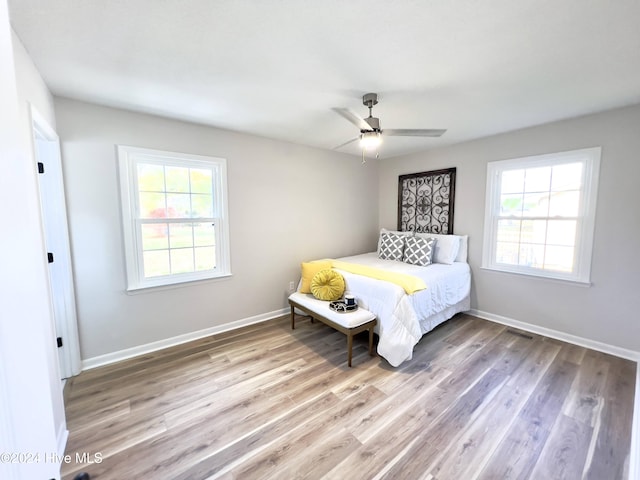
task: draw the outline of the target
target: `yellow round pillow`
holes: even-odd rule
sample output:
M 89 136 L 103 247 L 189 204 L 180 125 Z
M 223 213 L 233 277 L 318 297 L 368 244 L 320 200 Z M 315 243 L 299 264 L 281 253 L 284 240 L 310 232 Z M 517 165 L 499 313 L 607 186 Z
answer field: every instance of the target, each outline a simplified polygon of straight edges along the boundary
M 345 284 L 343 276 L 336 271 L 329 269 L 324 269 L 315 274 L 311 282 L 310 290 L 314 297 L 320 300 L 329 301 L 335 301 L 341 298 L 345 290 Z

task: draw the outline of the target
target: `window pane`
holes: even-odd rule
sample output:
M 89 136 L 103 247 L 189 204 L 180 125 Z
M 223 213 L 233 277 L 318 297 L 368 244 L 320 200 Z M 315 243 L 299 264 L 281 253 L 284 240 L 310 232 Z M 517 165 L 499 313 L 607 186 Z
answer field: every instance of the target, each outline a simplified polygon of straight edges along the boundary
M 547 248 L 544 269 L 563 272 L 573 272 L 574 254 L 574 247 L 548 246 Z
M 509 194 L 505 195 L 501 195 L 500 214 L 502 216 L 522 216 L 522 203 L 523 201 L 522 194 L 512 195 Z
M 583 165 L 580 163 L 574 163 L 572 164 L 567 164 L 554 166 L 552 170 L 552 177 L 551 190 L 553 191 L 570 190 L 578 190 L 581 188 L 582 172 Z
M 209 270 L 214 269 L 216 265 L 215 252 L 215 247 L 199 247 L 195 249 L 195 253 L 196 271 Z
M 506 171 L 502 173 L 502 177 L 501 190 L 502 193 L 520 193 L 524 191 L 524 170 L 512 170 L 510 171 Z
M 140 218 L 166 218 L 165 199 L 165 195 L 162 193 L 147 193 L 141 192 L 139 196 Z
M 147 251 L 150 250 L 167 249 L 169 246 L 167 232 L 168 234 L 167 224 L 145 224 L 141 226 L 143 250 Z
M 169 261 L 169 250 L 154 250 L 152 251 L 147 251 L 143 253 L 144 271 L 144 276 L 147 278 L 170 274 Z
M 193 248 L 185 248 L 183 249 L 171 249 L 171 274 L 194 272 Z
M 192 204 L 192 214 L 193 218 L 213 218 L 213 212 L 212 195 L 200 194 L 191 194 Z
M 504 220 L 498 220 L 498 226 L 497 237 L 498 241 L 507 242 L 520 242 L 520 236 L 521 220 L 516 220 L 506 219 Z
M 544 192 L 549 191 L 550 187 L 551 171 L 551 167 L 541 167 L 537 168 L 527 169 L 525 173 L 525 192 Z
M 215 246 L 215 228 L 212 224 L 206 223 L 199 223 L 194 225 L 194 242 L 195 246 Z
M 547 220 L 523 220 L 522 225 L 521 240 L 526 243 L 531 243 L 544 244 L 546 238 Z
M 519 265 L 525 266 L 533 268 L 542 268 L 543 266 L 545 251 L 544 245 L 530 244 L 524 244 L 524 243 L 520 245 Z
M 549 220 L 548 226 L 547 243 L 553 245 L 560 245 L 573 246 L 575 245 L 576 221 L 564 220 Z
M 137 166 L 138 186 L 138 191 L 151 191 L 160 192 L 164 191 L 164 170 L 162 165 L 144 164 L 140 162 Z
M 170 224 L 170 246 L 173 250 L 175 248 L 188 247 L 193 247 L 193 235 L 192 228 L 191 224 Z
M 167 210 L 169 218 L 190 218 L 190 194 L 174 193 L 167 193 Z
M 191 193 L 199 193 L 212 194 L 212 171 L 208 169 L 191 169 Z
M 549 192 L 543 193 L 530 193 L 524 195 L 522 216 L 538 216 L 547 217 L 549 209 Z
M 516 265 L 518 264 L 518 257 L 519 245 L 514 243 L 501 242 L 497 242 L 496 255 L 496 262 L 501 264 Z
M 189 169 L 185 167 L 165 166 L 166 183 L 166 192 L 178 192 L 189 193 Z
M 574 217 L 578 216 L 579 211 L 580 195 L 580 191 L 565 191 L 561 192 L 551 193 L 549 217 L 557 216 Z

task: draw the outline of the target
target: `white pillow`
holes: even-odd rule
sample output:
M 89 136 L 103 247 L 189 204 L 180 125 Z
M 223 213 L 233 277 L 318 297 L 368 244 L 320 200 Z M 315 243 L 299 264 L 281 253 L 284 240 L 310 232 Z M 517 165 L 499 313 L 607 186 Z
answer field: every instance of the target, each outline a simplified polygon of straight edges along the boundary
M 433 263 L 451 264 L 456 261 L 460 249 L 461 241 L 461 237 L 457 235 L 449 235 L 426 233 L 415 233 L 416 236 L 424 238 L 435 238 L 436 240 L 435 248 L 433 256 Z
M 467 262 L 468 252 L 468 235 L 461 235 L 460 238 L 460 247 L 457 255 L 455 261 L 458 262 Z

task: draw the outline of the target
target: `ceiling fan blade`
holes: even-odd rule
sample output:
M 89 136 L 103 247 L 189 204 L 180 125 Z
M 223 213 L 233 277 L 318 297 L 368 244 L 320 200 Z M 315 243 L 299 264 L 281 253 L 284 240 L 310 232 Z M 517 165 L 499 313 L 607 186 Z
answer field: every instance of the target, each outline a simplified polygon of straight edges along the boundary
M 345 108 L 334 108 L 333 110 L 353 124 L 361 130 L 369 131 L 373 129 L 364 119 L 354 112 L 349 109 Z
M 360 137 L 356 137 L 348 141 L 333 148 L 333 150 L 337 150 L 360 139 Z
M 446 129 L 384 129 L 382 134 L 389 136 L 413 136 L 434 137 L 438 137 L 442 135 L 446 132 Z

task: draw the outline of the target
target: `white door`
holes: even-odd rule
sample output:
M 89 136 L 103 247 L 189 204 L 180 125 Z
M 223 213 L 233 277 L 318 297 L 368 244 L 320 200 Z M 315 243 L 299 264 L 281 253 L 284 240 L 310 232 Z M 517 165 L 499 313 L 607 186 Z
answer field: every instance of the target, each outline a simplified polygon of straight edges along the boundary
M 49 280 L 52 296 L 61 375 L 63 379 L 80 373 L 81 367 L 72 269 L 60 150 L 59 139 L 56 133 L 32 107 L 32 120 L 34 136 L 34 149 L 39 172 L 38 179 L 46 248 L 49 258 Z

